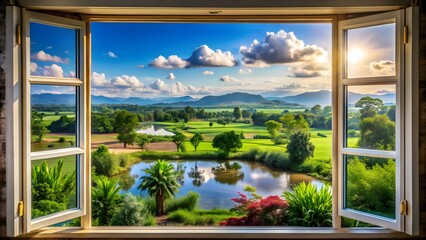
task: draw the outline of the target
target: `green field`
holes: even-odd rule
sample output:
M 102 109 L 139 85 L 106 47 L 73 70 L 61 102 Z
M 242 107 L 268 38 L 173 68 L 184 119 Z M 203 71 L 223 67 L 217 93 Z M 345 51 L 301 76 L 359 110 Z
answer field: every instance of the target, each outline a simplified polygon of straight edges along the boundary
M 75 113 L 73 112 L 58 112 L 58 115 L 55 115 L 55 112 L 51 112 L 45 111 L 43 112 L 39 112 L 45 114 L 45 117 L 43 119 L 43 123 L 47 126 L 48 126 L 52 123 L 51 122 L 58 120 L 61 116 L 65 115 L 70 118 L 74 118 L 75 117 Z
M 258 112 L 273 113 L 277 113 L 277 114 L 281 113 L 285 110 L 289 111 L 290 112 L 302 112 L 306 109 L 302 108 L 262 108 L 256 108 L 255 110 Z M 233 112 L 234 108 L 205 108 L 205 112 L 222 112 L 224 111 Z M 248 110 L 245 108 L 241 108 L 241 110 Z

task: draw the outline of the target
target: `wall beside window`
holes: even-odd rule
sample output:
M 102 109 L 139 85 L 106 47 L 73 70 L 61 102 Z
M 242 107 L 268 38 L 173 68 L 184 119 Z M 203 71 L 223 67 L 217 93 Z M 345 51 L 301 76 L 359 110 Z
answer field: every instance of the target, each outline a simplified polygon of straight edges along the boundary
M 426 238 L 426 5 L 425 1 L 419 1 L 421 5 L 420 12 L 421 16 L 420 29 L 420 86 L 419 90 L 420 100 L 420 144 L 420 195 L 420 230 L 422 235 Z M 6 161 L 5 163 L 6 146 L 5 131 L 7 131 L 5 124 L 5 109 L 4 107 L 5 99 L 5 30 L 6 26 L 5 21 L 5 6 L 3 0 L 0 6 L 0 238 L 6 236 Z

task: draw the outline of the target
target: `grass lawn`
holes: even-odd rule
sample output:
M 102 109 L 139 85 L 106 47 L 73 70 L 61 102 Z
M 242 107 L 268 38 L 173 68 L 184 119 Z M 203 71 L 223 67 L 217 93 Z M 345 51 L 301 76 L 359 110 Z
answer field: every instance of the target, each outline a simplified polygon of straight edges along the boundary
M 35 160 L 31 162 L 32 166 L 37 165 L 41 165 L 42 162 L 45 161 L 48 163 L 49 167 L 53 167 L 58 161 L 62 159 L 64 163 L 63 162 L 62 174 L 66 174 L 75 172 L 76 168 L 76 156 L 74 155 L 72 156 L 70 156 L 55 158 L 43 160 Z
M 217 225 L 221 222 L 230 217 L 238 217 L 237 214 L 226 209 L 216 209 L 208 210 L 198 209 L 190 211 L 181 209 L 173 212 L 167 215 L 167 220 L 169 221 L 178 223 L 184 225 Z
M 55 112 L 49 112 L 45 111 L 47 112 L 39 112 L 45 114 L 45 117 L 43 119 L 43 123 L 47 126 L 48 126 L 52 123 L 51 122 L 58 120 L 62 115 L 65 115 L 70 118 L 74 118 L 75 117 L 75 113 L 73 112 L 58 112 L 58 115 L 55 115 Z

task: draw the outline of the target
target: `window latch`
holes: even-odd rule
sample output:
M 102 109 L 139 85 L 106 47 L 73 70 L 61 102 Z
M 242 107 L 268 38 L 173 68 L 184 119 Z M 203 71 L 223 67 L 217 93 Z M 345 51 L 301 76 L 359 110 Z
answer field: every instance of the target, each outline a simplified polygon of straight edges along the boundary
M 404 216 L 408 215 L 408 201 L 404 199 L 404 200 L 401 201 L 400 206 L 400 214 Z
M 403 28 L 403 44 L 407 44 L 408 42 L 408 28 L 409 27 L 405 26 Z
M 24 215 L 24 202 L 22 201 L 21 200 L 18 204 L 18 216 L 21 217 Z
M 16 25 L 16 44 L 20 45 L 21 43 L 21 38 L 22 40 L 21 35 L 21 30 L 22 32 L 21 27 L 21 25 Z

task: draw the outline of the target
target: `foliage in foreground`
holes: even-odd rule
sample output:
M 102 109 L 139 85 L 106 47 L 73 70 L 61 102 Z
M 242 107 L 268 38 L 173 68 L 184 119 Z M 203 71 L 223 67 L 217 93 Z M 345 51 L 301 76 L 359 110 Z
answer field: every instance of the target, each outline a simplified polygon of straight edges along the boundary
M 121 205 L 118 209 L 114 214 L 111 220 L 111 225 L 116 226 L 149 226 L 156 225 L 155 218 L 152 216 L 142 200 L 137 199 L 136 197 L 129 193 L 124 199 Z
M 185 225 L 215 225 L 222 221 L 235 215 L 235 214 L 230 211 L 225 209 L 221 209 L 203 210 L 199 209 L 190 211 L 188 210 L 179 209 L 179 210 L 173 212 L 168 215 L 167 219 L 171 221 Z
M 65 210 L 70 200 L 71 195 L 75 192 L 75 173 L 66 174 L 62 174 L 63 160 L 59 160 L 53 167 L 49 167 L 48 163 L 44 161 L 39 165 L 33 166 L 32 171 L 31 185 L 32 187 L 32 218 L 35 218 L 58 212 Z
M 99 176 L 94 178 L 94 185 L 92 188 L 92 216 L 96 221 L 101 226 L 110 224 L 110 221 L 114 213 L 122 201 L 122 197 L 119 193 L 118 179 L 113 178 L 111 179 L 104 176 Z
M 328 227 L 332 226 L 332 198 L 330 186 L 324 186 L 319 189 L 314 185 L 310 183 L 306 184 L 303 182 L 293 188 L 294 192 L 284 192 L 283 195 L 288 202 L 289 206 L 288 211 L 288 216 L 289 224 L 294 226 L 313 227 Z

